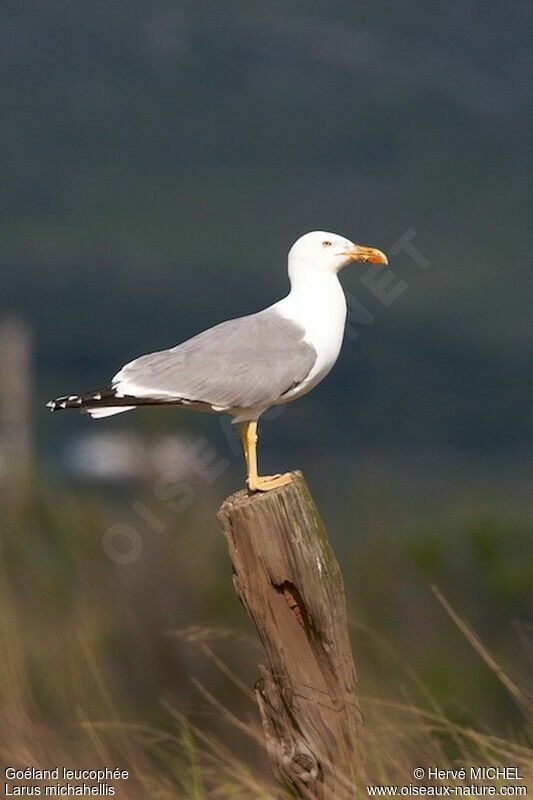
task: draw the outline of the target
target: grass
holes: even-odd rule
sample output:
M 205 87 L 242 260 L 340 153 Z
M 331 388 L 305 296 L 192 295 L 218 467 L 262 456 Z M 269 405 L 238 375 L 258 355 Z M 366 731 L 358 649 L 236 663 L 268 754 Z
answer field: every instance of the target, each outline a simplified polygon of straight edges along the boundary
M 130 780 L 116 786 L 120 800 L 278 800 L 280 794 L 270 773 L 252 688 L 262 656 L 252 630 L 243 625 L 243 615 L 232 593 L 222 543 L 207 510 L 163 518 L 169 533 L 157 538 L 143 530 L 143 558 L 127 570 L 102 558 L 101 531 L 115 521 L 114 510 L 95 495 L 35 485 L 32 499 L 27 486 L 4 497 L 0 589 L 0 761 L 7 766 L 91 768 L 105 765 L 129 770 Z M 519 658 L 510 661 L 513 619 L 523 619 L 527 595 L 520 571 L 519 582 L 492 595 L 488 584 L 476 578 L 467 599 L 481 597 L 481 611 L 491 616 L 506 603 L 507 621 L 496 618 L 501 645 L 486 645 L 438 589 L 433 589 L 437 616 L 423 601 L 433 577 L 446 582 L 446 596 L 463 597 L 452 587 L 464 585 L 463 554 L 470 540 L 459 531 L 438 560 L 434 555 L 418 580 L 400 546 L 359 542 L 359 573 L 351 572 L 359 609 L 368 609 L 352 626 L 361 679 L 360 699 L 365 718 L 365 765 L 353 764 L 358 796 L 366 796 L 366 783 L 409 785 L 414 767 L 431 765 L 446 769 L 475 766 L 518 766 L 529 779 L 533 771 L 530 725 L 533 704 L 519 675 Z M 490 564 L 519 559 L 521 535 L 512 549 L 507 546 L 506 527 L 481 533 L 496 553 Z M 440 662 L 438 672 L 454 679 L 439 685 L 432 670 L 420 670 L 422 653 L 432 651 Z M 468 575 L 486 577 L 488 569 L 469 560 Z M 484 683 L 483 692 L 467 697 L 476 678 Z M 514 713 L 491 713 L 502 706 L 502 694 Z M 446 538 L 432 534 L 419 539 L 429 552 L 426 542 Z M 472 605 L 477 623 L 484 618 L 478 606 Z M 396 637 L 390 635 L 399 622 L 403 625 Z M 464 677 L 465 693 L 456 691 Z
M 17 638 L 6 622 L 7 598 L 3 595 L 3 653 L 1 677 L 2 698 L 0 744 L 3 761 L 7 766 L 49 768 L 56 765 L 93 768 L 98 764 L 127 769 L 131 776 L 128 782 L 116 783 L 118 797 L 161 800 L 278 800 L 280 794 L 269 774 L 251 691 L 216 653 L 211 644 L 232 636 L 230 631 L 191 629 L 174 634 L 193 647 L 198 646 L 202 652 L 245 697 L 249 711 L 243 719 L 227 708 L 199 681 L 195 681 L 197 690 L 240 741 L 247 739 L 253 744 L 254 756 L 247 764 L 236 748 L 188 719 L 170 701 L 163 702 L 170 723 L 165 730 L 145 725 L 123 721 L 90 649 L 86 648 L 82 656 L 93 679 L 93 690 L 107 709 L 106 720 L 93 720 L 89 709 L 75 709 L 76 720 L 65 726 L 48 726 L 32 707 L 27 676 L 21 668 L 23 659 L 16 645 Z M 366 784 L 405 785 L 413 783 L 413 767 L 430 765 L 449 770 L 477 766 L 517 766 L 527 780 L 533 775 L 533 752 L 525 734 L 515 740 L 478 728 L 458 724 L 446 717 L 409 668 L 404 666 L 413 696 L 424 696 L 424 704 L 366 696 L 361 697 L 365 717 L 364 754 L 366 766 L 355 765 L 356 796 L 366 796 Z M 447 612 L 490 669 L 494 672 L 526 716 L 531 716 L 532 705 L 527 693 L 510 679 L 467 625 L 435 589 Z M 444 783 L 460 785 L 482 784 L 467 777 L 464 781 L 448 780 Z M 241 637 L 235 636 L 236 647 L 243 643 Z M 382 650 L 387 651 L 387 645 L 381 641 Z

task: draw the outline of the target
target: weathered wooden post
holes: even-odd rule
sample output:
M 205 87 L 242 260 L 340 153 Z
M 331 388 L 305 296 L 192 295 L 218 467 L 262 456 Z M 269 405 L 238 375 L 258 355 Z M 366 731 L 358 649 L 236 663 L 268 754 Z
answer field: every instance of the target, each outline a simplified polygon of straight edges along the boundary
M 233 565 L 235 589 L 256 628 L 266 652 L 269 665 L 260 667 L 262 678 L 255 687 L 270 759 L 278 779 L 298 797 L 325 800 L 348 800 L 355 796 L 351 775 L 357 756 L 362 722 L 356 695 L 356 675 L 349 639 L 345 598 L 341 572 L 328 540 L 325 529 L 302 474 L 296 471 L 292 483 L 273 491 L 251 495 L 245 490 L 229 497 L 220 508 L 219 515 Z
M 0 442 L 2 446 L 5 463 L 12 467 L 29 467 L 32 459 L 31 411 L 32 404 L 31 375 L 32 336 L 29 326 L 22 320 L 16 317 L 8 317 L 0 321 Z

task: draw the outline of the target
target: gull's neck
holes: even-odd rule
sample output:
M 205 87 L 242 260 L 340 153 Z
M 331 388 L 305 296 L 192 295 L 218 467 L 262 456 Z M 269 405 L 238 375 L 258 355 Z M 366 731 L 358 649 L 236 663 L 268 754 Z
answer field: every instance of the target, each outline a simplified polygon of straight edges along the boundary
M 306 269 L 289 270 L 291 287 L 289 294 L 273 306 L 278 312 L 300 324 L 306 330 L 306 340 L 327 338 L 331 341 L 334 349 L 339 348 L 343 338 L 347 309 L 345 295 L 339 280 L 336 274 L 316 270 L 312 268 Z
M 343 342 L 347 310 L 346 299 L 341 285 L 336 274 L 307 270 L 290 270 L 291 288 L 289 294 L 271 308 L 278 313 L 296 323 L 303 331 L 305 340 L 316 351 L 316 361 L 311 371 L 301 386 L 294 390 L 294 396 L 305 393 L 315 386 L 330 370 L 337 360 Z
M 317 313 L 322 309 L 326 315 L 342 312 L 344 319 L 346 315 L 346 301 L 343 289 L 336 273 L 325 272 L 303 264 L 293 270 L 289 264 L 290 292 L 281 302 L 287 310 L 300 309 L 305 313 L 306 307 L 310 313 Z

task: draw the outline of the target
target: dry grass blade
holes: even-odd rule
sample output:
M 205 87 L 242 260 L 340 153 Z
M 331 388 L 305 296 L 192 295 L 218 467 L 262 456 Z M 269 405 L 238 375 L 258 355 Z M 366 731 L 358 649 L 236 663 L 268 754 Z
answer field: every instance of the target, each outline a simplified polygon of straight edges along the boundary
M 218 768 L 217 778 L 220 782 L 223 772 L 236 781 L 238 785 L 247 789 L 251 794 L 247 795 L 247 800 L 278 800 L 280 792 L 262 780 L 261 783 L 253 777 L 248 767 L 241 762 L 235 754 L 225 747 L 217 740 L 192 724 L 176 709 L 164 701 L 163 705 L 171 716 L 179 722 L 181 726 L 187 727 L 208 750 L 202 752 L 206 760 L 214 763 Z
M 192 682 L 195 687 L 202 695 L 220 714 L 224 718 L 228 720 L 231 724 L 264 748 L 264 738 L 259 729 L 249 723 L 245 723 L 236 716 L 219 701 L 197 680 L 193 677 Z
M 254 701 L 254 695 L 247 685 L 226 665 L 222 659 L 218 657 L 208 645 L 202 644 L 200 648 L 202 652 L 221 672 L 225 676 L 251 700 Z
M 455 611 L 437 587 L 433 584 L 432 590 L 437 599 L 455 624 L 478 654 L 498 678 L 502 684 L 524 713 L 529 717 L 533 716 L 533 700 L 519 687 L 513 682 L 494 658 L 477 635 Z
M 213 642 L 225 640 L 231 640 L 237 642 L 241 642 L 260 651 L 259 645 L 252 637 L 248 636 L 242 632 L 231 628 L 200 626 L 190 626 L 185 628 L 175 629 L 166 631 L 166 636 L 178 638 L 182 641 L 194 644 L 201 644 L 207 642 Z

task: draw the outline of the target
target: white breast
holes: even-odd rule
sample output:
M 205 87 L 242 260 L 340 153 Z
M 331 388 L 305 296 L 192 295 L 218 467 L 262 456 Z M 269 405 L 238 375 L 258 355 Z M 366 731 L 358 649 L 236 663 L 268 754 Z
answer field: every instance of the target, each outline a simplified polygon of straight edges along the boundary
M 294 399 L 309 391 L 321 381 L 331 370 L 338 358 L 344 335 L 347 309 L 345 296 L 337 276 L 332 274 L 327 274 L 311 282 L 294 286 L 288 296 L 273 306 L 277 312 L 297 323 L 305 332 L 305 341 L 313 347 L 317 354 L 317 359 L 309 375 L 298 387 L 284 395 L 283 401 Z

